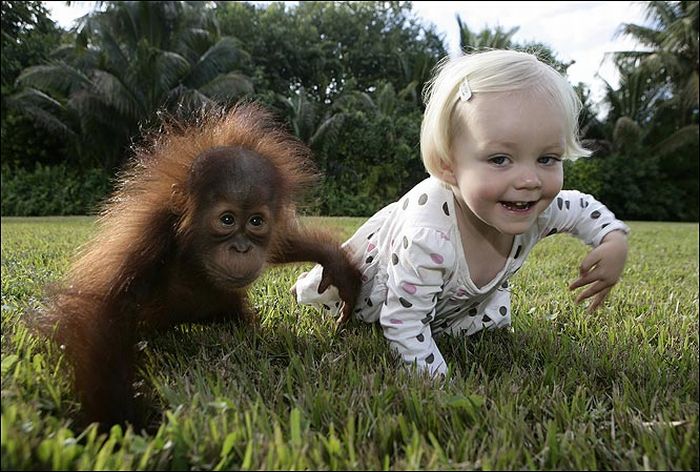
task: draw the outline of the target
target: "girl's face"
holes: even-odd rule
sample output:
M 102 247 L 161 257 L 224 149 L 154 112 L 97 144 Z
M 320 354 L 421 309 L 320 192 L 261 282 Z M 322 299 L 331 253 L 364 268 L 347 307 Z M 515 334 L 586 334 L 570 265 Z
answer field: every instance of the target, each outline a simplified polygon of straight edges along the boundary
M 512 235 L 524 233 L 532 226 L 538 215 L 544 211 L 562 188 L 563 180 L 562 156 L 565 144 L 564 114 L 542 96 L 526 91 L 519 92 L 475 94 L 470 101 L 459 105 L 464 107 L 462 130 L 456 135 L 452 144 L 452 164 L 446 168 L 442 178 L 452 185 L 455 196 L 469 221 L 478 228 L 485 225 L 502 233 Z

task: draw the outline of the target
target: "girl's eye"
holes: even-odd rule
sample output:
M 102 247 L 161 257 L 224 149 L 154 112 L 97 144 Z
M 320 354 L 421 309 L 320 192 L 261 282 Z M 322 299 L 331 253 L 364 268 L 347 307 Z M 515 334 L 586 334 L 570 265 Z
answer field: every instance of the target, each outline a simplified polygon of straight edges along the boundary
M 489 157 L 489 162 L 498 166 L 504 165 L 508 163 L 508 158 L 509 157 L 500 155 L 498 156 L 494 156 L 490 158 Z
M 561 158 L 556 156 L 543 156 L 537 159 L 540 164 L 547 165 L 553 165 L 557 163 L 557 162 L 561 162 Z
M 220 218 L 220 222 L 225 226 L 231 226 L 235 223 L 235 219 L 233 215 L 229 213 L 225 213 L 227 214 L 223 214 Z
M 262 217 L 258 216 L 253 216 L 249 221 L 250 224 L 255 227 L 259 227 L 263 225 L 264 223 L 264 221 Z

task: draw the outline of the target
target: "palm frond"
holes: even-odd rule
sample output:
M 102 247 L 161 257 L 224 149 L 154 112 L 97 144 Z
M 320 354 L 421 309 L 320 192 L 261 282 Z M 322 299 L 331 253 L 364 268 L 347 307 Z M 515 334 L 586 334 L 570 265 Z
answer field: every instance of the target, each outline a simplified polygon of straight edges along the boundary
M 109 64 L 109 68 L 116 71 L 125 70 L 129 67 L 129 59 L 117 40 L 114 36 L 111 30 L 100 30 L 102 51 L 102 55 Z
M 693 71 L 688 80 L 685 86 L 685 90 L 683 92 L 683 97 L 684 103 L 688 108 L 693 107 L 698 107 L 699 101 L 700 85 L 699 80 L 699 76 L 697 71 Z
M 616 121 L 613 133 L 613 138 L 616 145 L 617 146 L 622 149 L 631 149 L 640 142 L 641 130 L 639 124 L 629 117 L 623 116 Z
M 678 3 L 680 2 L 657 1 L 649 1 L 646 6 L 645 11 L 645 19 L 655 24 L 660 26 L 661 29 L 667 29 L 677 18 L 675 10 L 676 6 L 672 3 Z
M 104 123 L 113 124 L 121 121 L 115 109 L 106 103 L 103 96 L 85 90 L 77 93 L 73 94 L 67 104 L 67 108 L 74 111 L 76 115 L 80 117 L 81 125 L 83 129 L 96 123 Z
M 77 134 L 73 131 L 65 118 L 66 112 L 66 108 L 58 101 L 40 90 L 28 88 L 12 96 L 7 98 L 7 105 L 18 110 L 30 117 L 36 124 L 51 133 L 62 138 L 73 139 Z
M 185 114 L 188 111 L 200 110 L 216 103 L 200 91 L 196 89 L 188 89 L 182 88 L 177 99 L 178 106 Z
M 191 68 L 190 63 L 182 55 L 169 51 L 160 51 L 157 57 L 155 65 L 155 71 L 158 82 L 157 88 L 162 91 L 166 91 L 171 89 L 184 80 Z
M 190 86 L 196 88 L 212 81 L 218 75 L 222 73 L 231 72 L 247 54 L 241 49 L 237 39 L 230 37 L 223 37 L 204 54 L 192 67 L 186 79 L 186 83 Z
M 30 87 L 49 92 L 55 92 L 67 97 L 74 91 L 79 89 L 91 87 L 91 82 L 85 74 L 77 69 L 63 62 L 54 62 L 49 64 L 33 66 L 23 70 L 16 82 L 25 87 Z
M 254 89 L 252 81 L 246 76 L 242 74 L 233 72 L 219 75 L 211 81 L 203 86 L 199 89 L 202 93 L 212 98 L 217 99 L 228 100 L 240 97 L 240 96 L 253 93 Z
M 475 43 L 474 34 L 469 29 L 467 24 L 462 21 L 461 17 L 457 13 L 456 18 L 456 22 L 457 20 L 460 36 L 460 51 L 466 51 L 469 46 Z
M 211 33 L 205 29 L 198 27 L 192 27 L 185 30 L 179 35 L 174 49 L 192 63 L 196 62 L 209 48 L 213 42 Z
M 7 98 L 7 104 L 19 109 L 24 106 L 38 106 L 45 108 L 62 109 L 63 105 L 60 101 L 38 89 L 32 88 L 26 88 L 16 94 Z
M 377 105 L 371 96 L 366 92 L 354 90 L 343 94 L 334 104 L 334 108 L 343 110 L 357 108 L 363 110 L 370 110 L 375 113 L 377 109 Z
M 402 90 L 398 92 L 397 96 L 402 99 L 404 99 L 407 97 L 417 97 L 417 92 L 418 82 L 414 80 L 407 84 Z
M 58 117 L 52 113 L 39 107 L 30 107 L 25 108 L 23 111 L 37 123 L 41 127 L 50 133 L 67 140 L 73 139 L 76 137 L 76 133 L 71 129 Z
M 615 33 L 615 37 L 624 36 L 630 37 L 647 47 L 657 49 L 662 40 L 661 33 L 657 30 L 649 27 L 627 23 L 623 23 Z
M 316 130 L 310 138 L 308 143 L 311 147 L 315 147 L 323 141 L 332 144 L 336 142 L 339 132 L 345 121 L 346 117 L 345 113 L 337 113 L 325 119 Z
M 675 152 L 682 147 L 688 144 L 697 143 L 699 138 L 699 128 L 697 124 L 693 124 L 684 127 L 678 130 L 671 135 L 654 146 L 651 151 L 653 153 L 657 153 L 661 156 L 669 155 Z
M 387 115 L 391 115 L 396 107 L 396 94 L 393 86 L 390 82 L 386 82 L 378 91 L 376 101 L 379 110 L 381 114 Z
M 120 78 L 108 72 L 101 70 L 94 70 L 93 75 L 94 91 L 101 96 L 103 103 L 114 108 L 121 114 L 136 119 L 144 113 L 143 106 L 136 98 L 128 87 L 122 82 Z

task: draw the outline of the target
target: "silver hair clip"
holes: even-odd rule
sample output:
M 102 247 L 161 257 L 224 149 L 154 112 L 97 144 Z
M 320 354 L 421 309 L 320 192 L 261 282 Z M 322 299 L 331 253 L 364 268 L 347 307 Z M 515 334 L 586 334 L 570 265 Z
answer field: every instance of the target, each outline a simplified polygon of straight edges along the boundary
M 460 85 L 459 90 L 459 98 L 463 101 L 469 101 L 472 97 L 473 94 L 468 82 L 468 79 L 465 77 Z

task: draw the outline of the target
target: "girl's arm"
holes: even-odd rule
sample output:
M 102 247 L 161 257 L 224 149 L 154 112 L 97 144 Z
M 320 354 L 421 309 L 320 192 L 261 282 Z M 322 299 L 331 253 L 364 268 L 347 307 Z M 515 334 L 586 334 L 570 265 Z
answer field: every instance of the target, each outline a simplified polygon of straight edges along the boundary
M 572 290 L 586 286 L 588 287 L 576 297 L 576 302 L 580 303 L 587 298 L 594 297 L 588 307 L 589 313 L 598 308 L 618 281 L 624 268 L 628 249 L 627 238 L 629 227 L 616 218 L 614 214 L 592 196 L 574 190 L 563 190 L 555 199 L 546 212 L 541 237 L 561 232 L 568 232 L 594 248 L 584 259 L 580 266 L 580 276 L 568 286 Z

